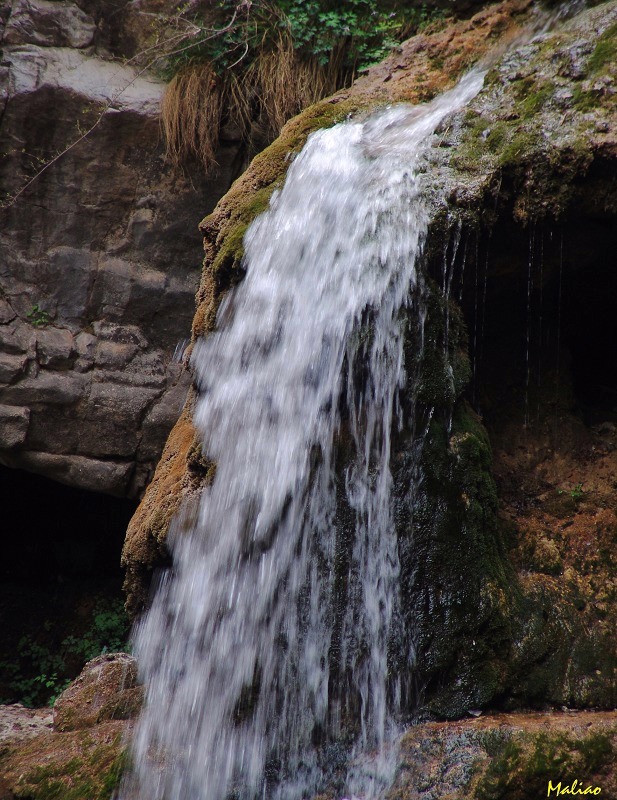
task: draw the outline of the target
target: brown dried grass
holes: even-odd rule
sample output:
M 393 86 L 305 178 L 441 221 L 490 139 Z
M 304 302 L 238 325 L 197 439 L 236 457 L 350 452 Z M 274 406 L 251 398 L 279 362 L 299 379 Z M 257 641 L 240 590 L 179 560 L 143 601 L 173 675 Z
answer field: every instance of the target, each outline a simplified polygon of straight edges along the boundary
M 303 59 L 299 57 L 288 34 L 282 31 L 275 43 L 260 52 L 248 68 L 237 76 L 231 69 L 222 80 L 209 63 L 191 64 L 177 74 L 168 85 L 162 104 L 162 125 L 167 147 L 167 156 L 175 165 L 183 165 L 193 158 L 201 163 L 206 173 L 212 173 L 217 167 L 216 156 L 221 125 L 229 122 L 238 127 L 244 139 L 250 139 L 251 128 L 258 128 L 267 139 L 273 140 L 287 121 L 309 105 L 329 95 L 348 82 L 352 76 L 342 70 L 343 51 L 335 53 L 326 65 L 320 65 L 316 59 Z
M 166 142 L 168 158 L 177 165 L 184 163 L 191 157 L 196 157 L 209 171 L 216 163 L 216 150 L 218 145 L 219 131 L 223 116 L 225 91 L 222 83 L 209 64 L 196 64 L 184 69 L 174 77 L 168 86 L 163 99 L 161 111 L 162 124 Z
M 340 64 L 341 58 L 333 58 L 324 66 L 319 64 L 316 59 L 303 59 L 299 57 L 290 39 L 281 34 L 274 49 L 262 53 L 255 60 L 243 77 L 244 96 L 257 98 L 259 110 L 270 130 L 271 136 L 277 136 L 284 124 L 304 108 L 332 93 L 340 87 L 342 79 Z

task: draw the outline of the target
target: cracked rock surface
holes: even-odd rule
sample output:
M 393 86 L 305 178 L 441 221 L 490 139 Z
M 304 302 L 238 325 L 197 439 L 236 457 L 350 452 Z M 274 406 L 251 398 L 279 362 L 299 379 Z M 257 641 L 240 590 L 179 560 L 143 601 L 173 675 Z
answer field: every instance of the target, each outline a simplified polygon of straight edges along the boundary
M 150 477 L 164 442 L 183 405 L 189 381 L 175 357 L 190 329 L 201 258 L 201 243 L 197 225 L 205 207 L 212 207 L 229 185 L 238 167 L 239 142 L 228 142 L 219 153 L 220 170 L 216 180 L 181 173 L 164 162 L 158 115 L 165 84 L 149 71 L 125 61 L 135 53 L 123 50 L 122 15 L 115 14 L 113 37 L 100 3 L 15 0 L 0 3 L 0 185 L 2 189 L 0 220 L 0 463 L 33 471 L 74 486 L 122 496 L 139 496 Z

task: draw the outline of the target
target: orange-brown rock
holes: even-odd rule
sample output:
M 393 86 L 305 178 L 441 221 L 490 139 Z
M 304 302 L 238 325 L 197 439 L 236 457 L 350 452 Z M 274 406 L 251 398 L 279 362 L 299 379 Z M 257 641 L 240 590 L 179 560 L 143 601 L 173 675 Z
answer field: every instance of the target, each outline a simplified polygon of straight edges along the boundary
M 124 653 L 104 654 L 88 663 L 80 675 L 58 699 L 52 715 L 52 709 L 25 709 L 20 706 L 0 706 L 0 799 L 7 800 L 19 798 L 82 800 L 109 800 L 118 784 L 126 763 L 126 750 L 132 728 L 131 718 L 138 712 L 142 701 L 142 690 L 136 683 L 136 664 L 132 657 Z

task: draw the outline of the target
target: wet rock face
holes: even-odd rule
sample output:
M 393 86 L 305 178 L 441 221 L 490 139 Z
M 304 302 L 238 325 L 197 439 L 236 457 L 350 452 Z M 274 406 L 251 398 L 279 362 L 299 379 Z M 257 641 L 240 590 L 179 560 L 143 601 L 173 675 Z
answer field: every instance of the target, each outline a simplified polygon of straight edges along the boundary
M 0 214 L 0 460 L 76 486 L 118 495 L 139 495 L 150 477 L 166 437 L 182 408 L 189 380 L 172 357 L 190 329 L 202 253 L 197 224 L 204 207 L 211 207 L 231 182 L 239 144 L 231 142 L 220 154 L 221 171 L 216 180 L 178 174 L 164 164 L 158 118 L 164 84 L 149 73 L 109 60 L 103 6 L 43 0 L 18 0 L 2 6 L 0 89 L 0 177 L 5 205 Z
M 432 156 L 433 175 L 445 177 L 452 206 L 450 219 L 474 221 L 464 233 L 459 253 L 460 293 L 472 344 L 473 382 L 469 392 L 490 433 L 499 498 L 498 524 L 506 547 L 500 561 L 512 570 L 506 597 L 506 629 L 490 704 L 513 708 L 521 705 L 614 708 L 616 698 L 614 632 L 617 608 L 613 577 L 615 566 L 616 496 L 614 482 L 615 319 L 612 307 L 615 239 L 617 152 L 615 145 L 617 4 L 609 2 L 591 9 L 507 56 L 488 72 L 482 92 L 445 134 Z M 482 644 L 499 644 L 498 631 L 484 630 Z M 478 686 L 490 687 L 492 682 L 478 673 Z M 442 269 L 443 257 L 435 255 L 434 271 Z

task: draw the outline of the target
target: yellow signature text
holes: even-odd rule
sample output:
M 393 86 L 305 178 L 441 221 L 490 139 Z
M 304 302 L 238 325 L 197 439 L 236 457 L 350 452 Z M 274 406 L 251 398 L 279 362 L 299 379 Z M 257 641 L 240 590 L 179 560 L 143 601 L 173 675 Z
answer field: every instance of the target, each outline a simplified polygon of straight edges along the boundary
M 572 783 L 563 785 L 561 781 L 555 784 L 549 779 L 547 796 L 551 797 L 554 792 L 554 796 L 577 795 L 599 795 L 602 791 L 600 786 L 595 787 L 591 785 L 584 787 L 583 783 L 575 779 Z

